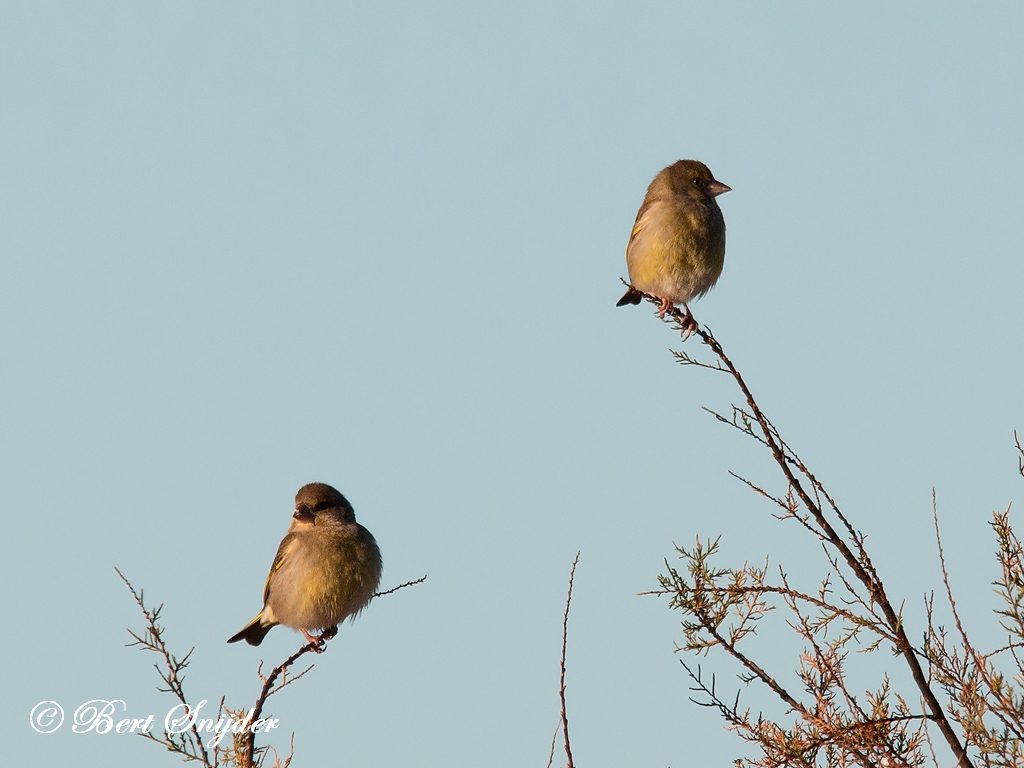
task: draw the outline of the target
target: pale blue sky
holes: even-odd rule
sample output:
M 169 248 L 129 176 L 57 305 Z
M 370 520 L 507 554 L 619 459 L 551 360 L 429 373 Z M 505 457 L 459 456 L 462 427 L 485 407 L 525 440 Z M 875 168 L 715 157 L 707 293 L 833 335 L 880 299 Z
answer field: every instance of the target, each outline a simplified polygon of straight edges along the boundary
M 263 580 L 300 485 L 317 479 L 340 487 L 382 546 L 386 587 L 428 572 L 427 584 L 378 601 L 342 632 L 310 676 L 272 701 L 270 709 L 297 738 L 297 765 L 544 765 L 556 718 L 561 616 L 568 565 L 582 548 L 570 629 L 569 712 L 578 765 L 725 765 L 743 750 L 713 713 L 687 703 L 687 681 L 672 652 L 679 622 L 661 601 L 645 597 L 673 544 L 721 532 L 733 559 L 782 556 L 791 572 L 815 577 L 820 563 L 812 548 L 798 547 L 726 470 L 773 482 L 767 460 L 701 411 L 736 399 L 724 377 L 675 365 L 667 351 L 677 340 L 643 308 L 616 309 L 625 241 L 647 182 L 677 157 L 701 158 L 735 191 L 719 199 L 729 227 L 726 269 L 716 290 L 693 307 L 724 343 L 771 415 L 865 531 L 893 595 L 916 610 L 937 575 L 930 533 L 930 493 L 936 487 L 955 581 L 968 610 L 985 619 L 994 573 L 988 514 L 1020 496 L 1011 431 L 1024 429 L 1019 213 L 1023 167 L 1021 4 L 859 3 L 844 10 L 815 3 L 665 3 L 195 4 L 3 2 L 0 29 L 3 383 L 0 492 L 10 534 L 3 564 L 8 619 L 2 636 L 5 754 L 11 765 L 176 765 L 155 746 L 128 736 L 35 735 L 26 719 L 37 700 L 125 699 L 133 716 L 167 712 L 148 658 L 121 646 L 138 613 L 112 570 L 116 563 L 164 609 L 172 647 L 196 646 L 190 696 L 251 704 L 259 658 L 275 663 L 298 645 L 298 635 L 276 628 L 259 650 L 223 642 L 258 610 Z M 731 666 L 705 661 L 731 691 Z

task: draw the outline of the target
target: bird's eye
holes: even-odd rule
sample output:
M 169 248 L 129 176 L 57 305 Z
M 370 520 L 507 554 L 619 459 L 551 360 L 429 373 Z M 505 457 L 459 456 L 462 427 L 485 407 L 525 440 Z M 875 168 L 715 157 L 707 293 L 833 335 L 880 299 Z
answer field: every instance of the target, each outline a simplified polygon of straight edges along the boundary
M 313 507 L 313 511 L 321 511 L 329 507 L 329 502 L 325 501 L 320 501 Z

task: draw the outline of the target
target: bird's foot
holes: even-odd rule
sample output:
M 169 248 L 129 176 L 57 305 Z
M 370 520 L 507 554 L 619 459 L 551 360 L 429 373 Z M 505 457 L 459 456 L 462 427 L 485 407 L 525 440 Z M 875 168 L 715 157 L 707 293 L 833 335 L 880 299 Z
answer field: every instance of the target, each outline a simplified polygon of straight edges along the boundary
M 337 626 L 324 628 L 319 635 L 314 635 L 304 628 L 300 630 L 304 637 L 316 653 L 322 653 L 326 648 L 326 642 L 336 636 L 338 632 Z
M 663 297 L 659 297 L 659 303 L 658 318 L 663 319 L 665 315 L 670 309 L 673 305 L 668 298 Z
M 321 636 L 315 635 L 304 628 L 300 630 L 307 642 L 311 647 L 312 650 L 317 653 L 322 653 L 325 647 L 325 644 Z
M 698 330 L 698 324 L 688 307 L 684 303 L 685 314 L 677 318 L 681 329 L 683 342 L 689 338 L 692 334 Z
M 684 341 L 688 339 L 691 335 L 697 331 L 698 325 L 692 315 L 688 315 L 680 319 L 680 323 L 682 331 L 682 340 Z

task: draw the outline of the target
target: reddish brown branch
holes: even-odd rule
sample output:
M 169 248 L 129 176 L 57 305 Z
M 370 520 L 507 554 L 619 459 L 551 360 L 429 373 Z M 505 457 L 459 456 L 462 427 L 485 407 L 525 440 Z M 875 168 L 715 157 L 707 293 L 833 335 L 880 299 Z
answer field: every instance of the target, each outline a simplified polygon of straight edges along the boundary
M 279 676 L 284 675 L 289 667 L 303 655 L 309 652 L 321 652 L 324 648 L 323 642 L 310 642 L 303 646 L 279 665 L 273 669 L 269 676 L 265 678 L 259 695 L 248 719 L 251 725 L 259 720 L 264 705 L 268 697 L 274 692 L 289 683 L 286 677 L 279 688 L 275 689 L 274 684 Z M 249 727 L 245 737 L 242 757 L 243 761 L 243 768 L 254 768 L 255 738 L 255 728 Z M 307 669 L 299 675 L 306 674 Z

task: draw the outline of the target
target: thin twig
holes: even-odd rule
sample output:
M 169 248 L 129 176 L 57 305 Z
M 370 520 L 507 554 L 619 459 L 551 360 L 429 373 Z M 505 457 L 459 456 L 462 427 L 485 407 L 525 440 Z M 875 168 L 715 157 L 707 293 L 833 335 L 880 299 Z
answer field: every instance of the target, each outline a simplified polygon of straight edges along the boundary
M 999 681 L 993 680 L 989 666 L 970 640 L 962 623 L 959 609 L 952 590 L 951 581 L 946 562 L 939 526 L 936 491 L 932 491 L 933 522 L 942 576 L 947 598 L 954 620 L 954 624 L 960 637 L 965 656 L 964 664 L 969 653 L 978 676 L 984 682 L 989 694 L 1000 706 L 993 706 L 988 709 L 1001 723 L 1008 733 L 1012 733 L 1017 740 L 1024 740 L 1024 731 L 1019 724 L 1005 714 L 1005 710 L 1014 711 L 1015 702 L 1006 700 Z
M 129 634 L 135 641 L 129 645 L 157 653 L 163 657 L 165 670 L 161 669 L 158 665 L 154 665 L 167 687 L 159 690 L 173 694 L 185 709 L 186 715 L 191 715 L 192 709 L 183 690 L 184 671 L 195 648 L 193 646 L 180 661 L 171 653 L 162 637 L 163 628 L 157 623 L 163 606 L 152 609 L 146 607 L 142 590 L 137 591 L 120 569 L 115 566 L 114 570 L 129 590 L 147 622 L 146 635 L 141 636 L 129 629 Z M 192 741 L 191 745 L 181 736 L 180 742 L 166 735 L 162 740 L 148 732 L 141 734 L 192 760 L 200 760 L 205 768 L 216 768 L 217 763 L 216 756 L 211 760 L 196 726 L 196 718 L 189 716 L 189 734 Z
M 1024 444 L 1023 446 L 1020 439 L 1015 429 L 1014 434 L 1014 438 L 1015 446 L 1018 452 L 1018 469 L 1020 474 L 1024 477 Z
M 553 763 L 554 755 L 558 733 L 561 729 L 561 719 L 560 717 L 553 732 L 553 733 L 550 745 L 549 758 L 547 764 L 547 768 L 551 768 Z
M 560 668 L 560 686 L 559 693 L 561 708 L 561 723 L 564 740 L 564 747 L 567 759 L 567 768 L 574 768 L 574 764 L 571 749 L 565 696 L 566 686 L 566 663 L 567 641 L 567 628 L 573 589 L 574 577 L 580 555 L 578 551 L 570 571 L 566 604 L 563 620 L 562 645 Z
M 376 592 L 373 597 L 380 597 L 394 593 L 404 588 L 422 583 L 427 580 L 427 576 L 425 573 L 423 576 L 415 580 L 406 582 L 384 591 Z

